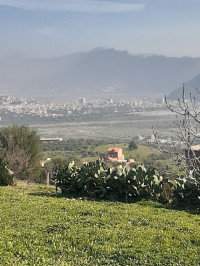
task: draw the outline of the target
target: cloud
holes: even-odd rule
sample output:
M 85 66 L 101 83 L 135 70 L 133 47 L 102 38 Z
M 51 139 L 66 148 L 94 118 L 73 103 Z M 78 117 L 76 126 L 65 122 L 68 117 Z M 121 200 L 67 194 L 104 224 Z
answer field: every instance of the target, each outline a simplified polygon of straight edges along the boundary
M 111 12 L 126 12 L 131 11 L 138 12 L 144 9 L 146 4 L 134 3 L 115 2 L 108 0 L 53 0 L 0 0 L 0 5 L 9 6 L 15 7 L 27 10 L 39 10 L 56 11 L 60 11 L 83 12 L 96 12 L 100 13 Z

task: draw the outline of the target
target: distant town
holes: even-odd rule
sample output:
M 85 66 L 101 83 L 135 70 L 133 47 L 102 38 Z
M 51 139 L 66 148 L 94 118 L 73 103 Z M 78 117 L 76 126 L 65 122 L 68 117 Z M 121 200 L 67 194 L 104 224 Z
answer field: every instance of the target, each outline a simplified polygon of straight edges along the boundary
M 83 97 L 80 98 L 80 99 L 69 102 L 61 103 L 53 103 L 49 101 L 38 101 L 31 99 L 11 97 L 12 96 L 0 96 L 0 112 L 1 116 L 0 120 L 3 121 L 3 117 L 6 115 L 12 115 L 16 117 L 25 116 L 29 116 L 42 118 L 77 117 L 82 117 L 90 115 L 100 115 L 107 113 L 111 115 L 119 113 L 121 114 L 124 113 L 131 114 L 135 112 L 140 112 L 166 109 L 163 99 L 152 99 L 148 98 L 134 99 L 124 100 L 102 99 L 97 99 L 89 100 Z
M 175 139 L 171 139 L 169 127 L 173 123 L 174 115 L 171 111 L 167 109 L 164 98 L 150 98 L 124 99 L 120 100 L 112 99 L 88 99 L 84 97 L 72 101 L 54 102 L 46 100 L 39 100 L 24 98 L 18 98 L 10 96 L 0 96 L 0 127 L 15 124 L 25 124 L 34 128 L 41 136 L 41 140 L 47 140 L 47 138 L 60 140 L 74 138 L 112 139 L 118 139 L 141 141 L 154 143 L 155 139 L 152 133 L 152 125 L 157 128 L 162 129 L 164 133 L 160 139 L 161 143 L 167 143 L 173 146 L 180 146 L 180 142 Z M 170 105 L 174 106 L 177 104 L 171 101 Z

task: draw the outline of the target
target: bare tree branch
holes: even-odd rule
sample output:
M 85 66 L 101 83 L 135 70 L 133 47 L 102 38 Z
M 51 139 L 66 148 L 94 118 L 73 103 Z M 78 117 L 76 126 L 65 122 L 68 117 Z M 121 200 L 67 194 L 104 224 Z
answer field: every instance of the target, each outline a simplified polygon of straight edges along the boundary
M 192 175 L 196 180 L 200 180 L 200 146 L 194 146 L 196 142 L 197 145 L 200 137 L 200 112 L 198 104 L 195 98 L 190 94 L 189 99 L 186 98 L 185 91 L 185 87 L 183 83 L 182 97 L 177 100 L 176 106 L 172 105 L 174 103 L 169 103 L 165 95 L 165 103 L 167 108 L 172 112 L 176 114 L 176 118 L 174 122 L 175 129 L 171 127 L 171 131 L 176 138 L 185 146 L 182 152 L 177 152 L 175 148 L 169 143 L 164 144 L 162 143 L 158 133 L 153 128 L 153 133 L 158 150 L 163 154 L 169 154 L 168 159 L 161 155 L 161 156 L 167 165 L 175 165 L 184 176 L 187 177 Z

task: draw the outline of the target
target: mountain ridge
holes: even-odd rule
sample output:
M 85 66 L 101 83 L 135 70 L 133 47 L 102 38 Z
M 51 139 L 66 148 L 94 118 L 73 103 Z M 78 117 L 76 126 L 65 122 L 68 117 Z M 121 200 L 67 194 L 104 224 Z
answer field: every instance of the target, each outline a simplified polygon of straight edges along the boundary
M 79 52 L 63 56 L 46 58 L 35 58 L 23 55 L 19 56 L 9 56 L 6 61 L 6 57 L 0 57 L 0 94 L 5 93 L 19 97 L 28 97 L 41 98 L 45 97 L 68 98 L 76 98 L 82 96 L 91 98 L 98 97 L 111 97 L 113 98 L 143 96 L 161 96 L 168 94 L 176 88 L 179 88 L 182 83 L 193 78 L 200 73 L 200 58 L 184 57 L 180 58 L 157 55 L 144 56 L 140 55 L 132 55 L 126 51 L 118 51 L 112 48 L 97 48 L 87 52 Z
M 178 99 L 182 96 L 183 88 L 184 86 L 184 90 L 185 96 L 186 98 L 190 98 L 190 96 L 195 97 L 199 102 L 200 98 L 200 73 L 193 78 L 187 82 L 182 85 L 182 87 L 180 87 L 174 90 L 169 94 L 168 99 L 170 100 L 174 100 Z

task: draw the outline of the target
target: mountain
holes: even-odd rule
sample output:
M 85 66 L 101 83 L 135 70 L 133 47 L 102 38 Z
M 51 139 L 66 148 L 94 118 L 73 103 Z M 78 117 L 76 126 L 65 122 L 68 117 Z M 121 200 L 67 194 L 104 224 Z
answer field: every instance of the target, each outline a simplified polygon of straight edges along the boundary
M 192 79 L 184 84 L 185 92 L 185 97 L 188 98 L 190 97 L 190 94 L 198 100 L 200 100 L 200 74 L 199 74 Z M 181 97 L 183 90 L 183 86 L 176 89 L 174 90 L 170 93 L 168 98 L 171 100 L 176 100 Z
M 174 58 L 152 55 L 153 56 L 132 55 L 125 51 L 118 51 L 113 49 L 101 48 L 97 48 L 88 52 L 82 52 L 59 57 L 45 58 L 33 58 L 18 54 L 8 56 L 0 57 L 0 95 L 5 94 L 20 97 L 32 97 L 39 98 L 44 97 L 62 99 L 69 99 L 82 96 L 90 98 L 99 97 L 125 98 L 143 96 L 162 96 L 171 92 L 174 88 L 178 88 L 183 82 L 189 80 L 196 75 L 200 73 L 200 58 L 192 58 L 188 57 L 178 58 Z

